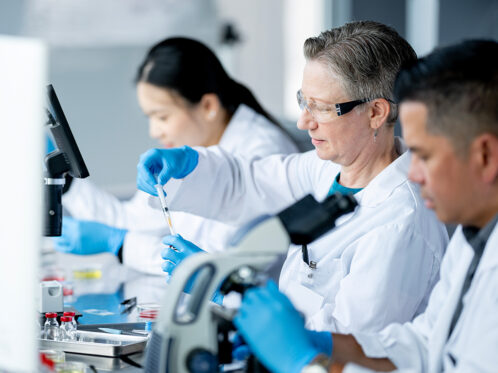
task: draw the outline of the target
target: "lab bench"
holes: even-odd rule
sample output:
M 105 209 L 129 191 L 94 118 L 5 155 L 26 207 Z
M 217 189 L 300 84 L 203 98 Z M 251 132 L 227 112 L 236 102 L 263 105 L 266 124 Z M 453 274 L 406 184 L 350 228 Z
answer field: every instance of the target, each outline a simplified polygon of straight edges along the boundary
M 120 264 L 115 256 L 105 254 L 82 256 L 45 251 L 42 257 L 42 278 L 57 279 L 63 283 L 65 295 L 64 300 L 64 307 L 72 307 L 81 313 L 78 322 L 78 330 L 91 330 L 95 324 L 112 324 L 146 322 L 138 313 L 136 307 L 129 309 L 129 304 L 122 305 L 124 300 L 136 298 L 136 304 L 160 304 L 168 286 L 164 276 L 153 276 L 137 272 Z M 144 353 L 140 352 L 118 357 L 111 357 L 72 353 L 66 352 L 65 357 L 66 361 L 76 361 L 84 363 L 98 371 L 140 372 L 144 370 L 133 365 L 143 363 Z

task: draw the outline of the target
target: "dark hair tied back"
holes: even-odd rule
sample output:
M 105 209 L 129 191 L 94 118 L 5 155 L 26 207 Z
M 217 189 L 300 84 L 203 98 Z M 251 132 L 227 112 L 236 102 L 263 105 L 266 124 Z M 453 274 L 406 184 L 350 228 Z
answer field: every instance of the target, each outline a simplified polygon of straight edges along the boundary
M 213 93 L 217 95 L 222 105 L 232 115 L 242 103 L 248 106 L 274 123 L 278 124 L 261 106 L 248 88 L 230 78 L 224 69 L 221 63 L 212 51 L 202 43 L 192 39 L 178 37 L 163 40 L 150 49 L 138 70 L 135 82 L 143 81 L 162 88 L 172 90 L 192 104 L 198 103 L 204 94 Z

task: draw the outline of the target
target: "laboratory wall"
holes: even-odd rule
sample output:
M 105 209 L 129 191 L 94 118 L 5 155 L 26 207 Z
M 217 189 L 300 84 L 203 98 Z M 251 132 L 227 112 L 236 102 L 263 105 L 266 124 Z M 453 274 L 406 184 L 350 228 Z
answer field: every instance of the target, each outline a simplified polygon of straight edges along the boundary
M 439 45 L 445 45 L 457 42 L 463 39 L 487 37 L 486 38 L 498 39 L 498 0 L 440 0 L 439 33 Z
M 50 55 L 51 60 L 49 73 L 50 79 L 56 90 L 90 173 L 91 180 L 124 198 L 133 193 L 135 186 L 136 165 L 140 154 L 150 147 L 157 147 L 156 143 L 149 138 L 147 120 L 137 104 L 134 80 L 135 71 L 147 48 L 139 46 L 110 46 L 105 48 L 97 47 L 73 48 L 53 48 Z
M 406 37 L 406 23 L 405 19 L 406 11 L 406 5 L 404 1 L 382 0 L 371 1 L 367 0 L 353 0 L 351 3 L 351 10 L 352 20 L 374 20 L 388 25 L 394 28 L 404 37 Z
M 240 43 L 234 45 L 232 64 L 228 64 L 231 73 L 255 92 L 263 105 L 277 116 L 282 116 L 283 110 L 283 99 L 282 90 L 284 77 L 283 58 L 284 37 L 283 32 L 283 19 L 282 15 L 284 11 L 285 0 L 254 0 L 250 1 L 232 0 L 218 0 L 219 16 L 222 22 L 233 23 L 240 36 Z

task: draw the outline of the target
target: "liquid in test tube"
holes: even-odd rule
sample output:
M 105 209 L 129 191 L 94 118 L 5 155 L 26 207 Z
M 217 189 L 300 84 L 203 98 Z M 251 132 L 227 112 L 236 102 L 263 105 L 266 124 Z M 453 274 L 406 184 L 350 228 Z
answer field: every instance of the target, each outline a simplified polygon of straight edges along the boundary
M 171 215 L 167 206 L 166 201 L 165 195 L 164 193 L 163 186 L 159 184 L 156 184 L 155 187 L 157 191 L 161 204 L 162 208 L 165 218 L 170 230 L 171 235 L 176 235 L 176 232 L 173 226 L 172 222 Z

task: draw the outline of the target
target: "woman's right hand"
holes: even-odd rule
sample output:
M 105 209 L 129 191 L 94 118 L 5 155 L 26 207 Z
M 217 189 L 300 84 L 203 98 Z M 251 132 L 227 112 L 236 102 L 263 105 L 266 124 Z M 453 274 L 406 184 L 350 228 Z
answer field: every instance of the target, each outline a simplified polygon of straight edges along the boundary
M 140 160 L 137 166 L 137 185 L 138 189 L 157 197 L 157 192 L 155 188 L 156 184 L 164 185 L 171 178 L 180 179 L 185 177 L 193 171 L 197 165 L 198 161 L 198 152 L 188 146 L 184 146 L 180 148 L 164 149 L 151 149 L 141 155 Z

